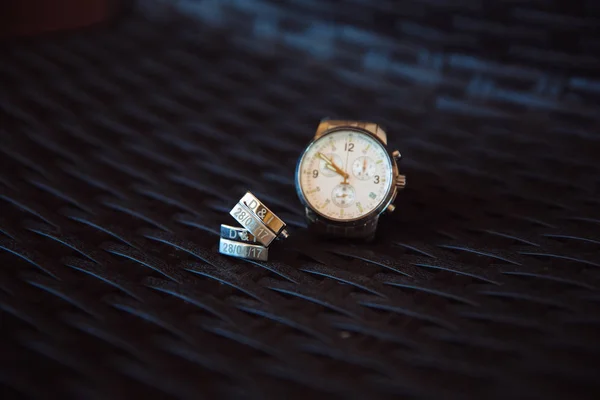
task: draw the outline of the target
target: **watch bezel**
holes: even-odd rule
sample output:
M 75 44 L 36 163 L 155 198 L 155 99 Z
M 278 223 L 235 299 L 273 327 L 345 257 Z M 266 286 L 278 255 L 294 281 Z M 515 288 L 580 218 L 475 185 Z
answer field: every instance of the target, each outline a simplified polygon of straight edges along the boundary
M 352 126 L 336 126 L 325 131 L 312 139 L 305 148 L 297 162 L 295 174 L 295 181 L 296 191 L 302 205 L 306 208 L 310 210 L 318 217 L 325 220 L 329 223 L 341 226 L 357 226 L 364 225 L 366 221 L 376 218 L 385 211 L 394 200 L 397 193 L 397 188 L 394 183 L 399 173 L 396 161 L 387 147 L 386 143 L 382 141 L 380 137 L 365 129 Z M 353 131 L 359 133 L 368 135 L 382 145 L 389 160 L 391 165 L 392 173 L 389 191 L 379 205 L 368 213 L 358 218 L 346 220 L 337 220 L 327 216 L 314 209 L 307 200 L 303 192 L 300 182 L 300 166 L 309 148 L 316 142 L 328 135 L 339 131 Z

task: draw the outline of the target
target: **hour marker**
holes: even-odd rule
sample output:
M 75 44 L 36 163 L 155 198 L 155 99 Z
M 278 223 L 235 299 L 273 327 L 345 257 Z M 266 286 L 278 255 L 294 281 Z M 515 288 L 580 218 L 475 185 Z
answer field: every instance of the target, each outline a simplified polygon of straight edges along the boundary
M 370 198 L 374 199 L 378 196 L 373 192 L 371 192 L 369 195 Z
M 320 206 L 319 207 L 319 208 L 323 208 L 329 204 L 330 202 L 329 198 L 328 200 L 327 198 L 324 203 Z
M 376 164 L 379 164 L 383 162 L 383 160 L 380 160 L 376 161 Z
M 372 144 L 368 144 L 368 146 L 362 151 L 365 155 L 366 154 L 371 145 Z
M 361 212 L 362 214 L 363 210 L 362 206 L 360 202 L 357 202 L 356 205 L 359 210 L 360 214 Z
M 344 208 L 340 209 L 340 217 L 343 217 L 344 213 L 344 209 L 342 209 Z
M 320 191 L 320 187 L 317 187 L 311 190 L 307 191 L 307 194 L 312 194 Z
M 330 142 L 330 146 L 331 144 L 332 151 L 336 151 L 336 148 L 332 137 L 329 138 Z

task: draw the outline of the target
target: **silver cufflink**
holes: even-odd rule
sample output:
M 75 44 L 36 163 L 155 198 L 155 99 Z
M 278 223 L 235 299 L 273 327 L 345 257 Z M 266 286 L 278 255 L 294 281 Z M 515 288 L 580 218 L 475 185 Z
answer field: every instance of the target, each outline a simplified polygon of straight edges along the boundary
M 289 235 L 286 229 L 286 224 L 268 208 L 255 196 L 248 191 L 231 210 L 230 215 L 243 227 L 237 227 L 221 224 L 219 252 L 225 255 L 253 260 L 268 261 L 268 248 L 275 239 L 282 238 L 287 238 Z

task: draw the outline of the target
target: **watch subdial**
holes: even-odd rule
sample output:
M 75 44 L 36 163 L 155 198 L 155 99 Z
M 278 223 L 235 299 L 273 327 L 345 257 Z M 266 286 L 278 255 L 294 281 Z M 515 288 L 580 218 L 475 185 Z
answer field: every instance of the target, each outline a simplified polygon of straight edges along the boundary
M 361 180 L 366 180 L 371 178 L 375 175 L 376 171 L 376 165 L 370 157 L 364 156 L 360 156 L 362 157 L 357 158 L 352 165 L 352 171 L 355 177 Z
M 339 207 L 344 208 L 348 207 L 353 204 L 356 198 L 355 191 L 352 185 L 346 184 L 338 184 L 332 191 L 332 200 L 335 205 Z
M 328 165 L 324 160 L 320 160 L 320 170 L 323 175 L 328 177 L 332 177 L 337 175 L 336 171 L 330 167 L 328 167 Z M 330 154 L 324 154 L 326 158 L 327 158 L 337 165 L 340 166 L 342 165 L 342 161 L 341 157 L 336 154 L 332 153 L 328 153 Z

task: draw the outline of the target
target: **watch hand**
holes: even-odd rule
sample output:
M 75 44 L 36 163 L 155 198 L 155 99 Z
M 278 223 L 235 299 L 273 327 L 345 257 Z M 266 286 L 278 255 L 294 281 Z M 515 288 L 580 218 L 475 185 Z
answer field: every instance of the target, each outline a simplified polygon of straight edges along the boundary
M 345 183 L 349 175 L 336 165 L 333 161 L 328 158 L 323 154 L 319 152 L 318 155 L 322 160 L 326 162 L 326 168 L 331 169 L 343 177 L 344 177 L 344 181 Z
M 325 167 L 330 170 L 337 173 L 339 172 L 331 165 L 329 164 L 326 164 Z
M 350 149 L 348 146 L 349 139 L 347 139 L 346 146 L 347 147 L 346 154 L 347 154 L 345 166 L 344 171 L 347 171 L 348 169 L 348 165 Z M 344 180 L 342 183 L 343 184 L 348 184 L 348 181 L 349 175 L 347 172 L 343 172 L 345 173 Z
M 330 164 L 331 162 L 323 153 L 319 152 L 318 151 L 317 156 L 327 163 Z

